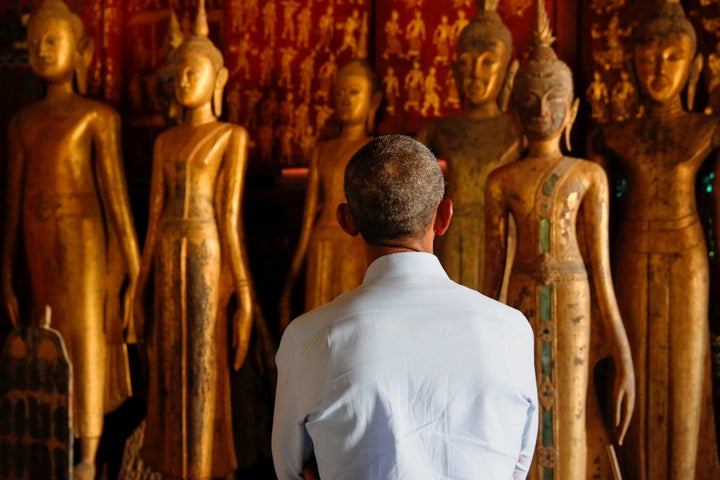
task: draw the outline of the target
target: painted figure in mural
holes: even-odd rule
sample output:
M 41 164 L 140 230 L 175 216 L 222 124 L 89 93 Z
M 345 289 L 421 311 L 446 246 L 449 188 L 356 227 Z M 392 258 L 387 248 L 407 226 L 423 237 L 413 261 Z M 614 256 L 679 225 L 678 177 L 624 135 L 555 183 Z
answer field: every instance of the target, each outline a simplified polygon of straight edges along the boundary
M 423 93 L 424 91 L 423 104 L 421 110 L 421 115 L 427 116 L 431 109 L 434 116 L 440 116 L 440 105 L 439 86 L 437 82 L 436 71 L 436 67 L 430 67 L 428 73 L 425 77 L 423 84 Z
M 231 73 L 231 76 L 239 75 L 242 72 L 244 80 L 248 80 L 250 77 L 250 62 L 248 58 L 248 54 L 256 55 L 258 53 L 256 49 L 251 48 L 250 38 L 249 33 L 245 33 L 242 39 L 234 45 L 229 45 L 229 51 L 235 54 L 236 58 L 236 64 Z
M 331 2 L 327 7 L 325 12 L 320 18 L 318 22 L 319 36 L 320 37 L 317 50 L 329 51 L 331 46 L 335 31 L 334 14 L 333 4 Z
M 396 10 L 391 10 L 391 17 L 385 24 L 384 30 L 386 38 L 386 47 L 383 53 L 383 59 L 389 59 L 390 55 L 394 55 L 399 57 L 403 57 L 402 44 L 399 36 L 401 32 L 401 28 L 398 20 L 399 16 L 399 12 Z
M 457 43 L 457 39 L 458 39 L 461 31 L 468 25 L 469 21 L 464 10 L 458 10 L 457 13 L 458 17 L 452 25 L 453 43 Z
M 442 15 L 440 24 L 436 28 L 433 35 L 433 42 L 436 47 L 436 55 L 433 61 L 434 64 L 448 65 L 450 54 L 450 48 L 451 50 L 450 42 L 452 38 L 452 25 L 449 24 L 447 15 Z
M 274 66 L 274 50 L 271 45 L 267 45 L 263 50 L 259 56 L 260 66 L 260 72 L 259 81 L 260 85 L 264 86 L 268 86 L 272 81 Z
M 448 195 L 454 202 L 454 224 L 436 246 L 436 252 L 449 276 L 457 282 L 474 289 L 480 289 L 482 279 L 484 252 L 484 191 L 487 175 L 498 166 L 518 159 L 520 154 L 520 135 L 512 117 L 502 112 L 498 104 L 504 85 L 512 82 L 512 75 L 508 75 L 512 45 L 512 36 L 494 9 L 496 2 L 478 0 L 479 11 L 459 36 L 456 57 L 453 67 L 454 75 L 465 105 L 465 110 L 461 115 L 434 121 L 424 126 L 417 135 L 418 140 L 425 144 L 440 158 L 447 162 Z
M 274 1 L 266 2 L 262 9 L 263 34 L 263 38 L 269 45 L 274 46 L 275 44 L 275 28 L 277 15 L 276 6 Z
M 359 11 L 355 8 L 350 15 L 341 23 L 343 34 L 343 38 L 341 46 L 337 51 L 338 56 L 346 50 L 350 50 L 350 55 L 354 57 L 357 53 L 358 43 L 355 32 L 361 28 L 362 22 Z
M 718 471 L 705 470 L 703 448 L 712 449 L 711 462 L 717 465 L 714 435 L 702 439 L 703 425 L 714 425 L 711 417 L 703 412 L 704 405 L 709 402 L 706 389 L 710 380 L 708 307 L 709 295 L 709 271 L 707 250 L 695 199 L 696 175 L 702 163 L 716 152 L 720 133 L 717 118 L 685 111 L 680 94 L 702 64 L 696 53 L 696 33 L 679 3 L 671 1 L 656 8 L 635 32 L 634 64 L 639 87 L 644 94 L 644 116 L 604 126 L 589 140 L 594 159 L 614 171 L 618 167 L 623 171 L 627 189 L 613 260 L 616 293 L 630 342 L 636 370 L 638 403 L 622 453 L 627 476 L 638 479 L 689 479 L 696 478 L 718 478 Z
M 384 93 L 386 101 L 386 113 L 391 116 L 396 114 L 396 102 L 400 92 L 400 86 L 399 79 L 395 73 L 393 68 L 389 66 L 386 71 L 386 74 L 383 78 Z
M 413 17 L 407 25 L 405 31 L 405 35 L 408 45 L 407 58 L 416 58 L 416 59 L 420 57 L 423 45 L 426 35 L 426 28 L 425 23 L 422 17 L 422 11 L 418 9 L 414 11 Z
M 299 66 L 299 81 L 298 96 L 309 101 L 312 87 L 312 82 L 315 77 L 315 54 L 310 54 L 303 59 Z
M 318 101 L 322 98 L 325 102 L 329 101 L 330 92 L 331 92 L 337 69 L 337 65 L 334 54 L 330 53 L 327 60 L 319 67 L 317 75 L 318 85 L 315 94 L 315 96 Z
M 635 116 L 637 108 L 637 93 L 635 87 L 631 81 L 628 73 L 624 71 L 620 71 L 620 80 L 614 86 L 612 90 L 611 103 L 613 120 L 618 121 L 629 119 Z
M 283 288 L 280 305 L 280 325 L 283 330 L 291 320 L 290 300 L 297 277 L 304 263 L 306 268 L 305 289 L 305 310 L 307 311 L 332 300 L 338 295 L 354 288 L 361 283 L 366 267 L 362 246 L 358 238 L 346 235 L 340 228 L 335 218 L 336 206 L 344 201 L 343 178 L 345 167 L 351 156 L 370 139 L 376 112 L 382 97 L 380 81 L 365 60 L 354 60 L 339 69 L 335 85 L 336 113 L 342 125 L 339 136 L 321 143 L 314 149 L 309 168 L 307 190 L 299 243 Z
M 617 429 L 617 441 L 621 443 L 633 411 L 635 386 L 630 349 L 614 293 L 610 268 L 609 235 L 609 189 L 605 172 L 597 164 L 581 159 L 564 156 L 560 145 L 563 134 L 567 143 L 580 101 L 574 98 L 572 74 L 567 65 L 558 59 L 550 44 L 554 41 L 543 2 L 539 2 L 533 44 L 527 60 L 518 70 L 511 101 L 529 144 L 526 156 L 519 161 L 498 168 L 488 175 L 486 189 L 486 250 L 495 253 L 485 259 L 483 292 L 494 298 L 499 297 L 505 269 L 509 215 L 514 218 L 517 226 L 517 246 L 509 277 L 507 303 L 525 314 L 532 325 L 536 338 L 535 356 L 541 411 L 541 417 L 536 460 L 529 475 L 531 479 L 555 478 L 560 479 L 610 478 L 611 469 L 606 452 L 614 440 L 608 432 L 605 443 L 595 450 L 592 446 L 598 426 L 607 430 L 597 409 L 593 378 L 595 362 L 590 331 L 597 331 L 591 316 L 591 289 L 597 302 L 605 345 L 614 362 L 615 370 L 610 431 Z M 607 465 L 606 474 L 599 474 L 596 470 L 603 459 Z
M 309 45 L 310 33 L 313 27 L 312 10 L 312 5 L 308 4 L 301 9 L 297 16 L 298 30 L 298 37 L 297 44 L 298 48 L 308 49 Z
M 593 80 L 588 87 L 586 93 L 587 99 L 591 106 L 591 116 L 596 122 L 603 123 L 607 122 L 607 109 L 609 101 L 609 95 L 607 86 L 602 79 L 600 72 L 595 71 L 593 75 Z
M 280 74 L 278 80 L 278 85 L 283 86 L 288 89 L 292 89 L 293 80 L 292 79 L 292 74 L 291 63 L 297 55 L 298 51 L 291 47 L 280 48 L 281 55 L 280 66 Z
M 18 326 L 22 323 L 13 279 L 21 265 L 27 265 L 32 302 L 30 318 L 39 318 L 48 304 L 52 310 L 52 326 L 62 334 L 73 366 L 73 405 L 74 435 L 81 439 L 80 464 L 75 467 L 75 478 L 94 479 L 96 454 L 103 428 L 103 414 L 119 406 L 130 393 L 129 374 L 122 328 L 130 327 L 131 301 L 139 267 L 139 254 L 127 194 L 120 149 L 120 119 L 118 113 L 107 105 L 80 96 L 86 92 L 88 70 L 93 53 L 92 39 L 86 36 L 81 19 L 60 0 L 46 0 L 30 18 L 27 33 L 30 65 L 35 75 L 44 82 L 46 92 L 44 98 L 24 108 L 11 119 L 8 134 L 9 147 L 1 280 L 4 301 L 13 325 Z M 22 262 L 17 260 L 21 251 L 26 252 Z M 80 93 L 74 92 L 74 81 Z
M 163 132 L 157 139 L 154 146 L 148 227 L 142 258 L 134 309 L 139 330 L 146 333 L 149 363 L 148 401 L 145 438 L 141 452 L 142 459 L 152 469 L 174 478 L 201 479 L 224 476 L 236 468 L 232 431 L 229 392 L 228 338 L 226 315 L 229 300 L 235 293 L 238 306 L 232 322 L 232 342 L 235 347 L 234 367 L 239 369 L 247 353 L 252 327 L 253 304 L 250 279 L 246 263 L 241 218 L 241 203 L 248 137 L 244 127 L 216 121 L 221 109 L 222 94 L 228 75 L 220 52 L 207 37 L 208 30 L 204 7 L 201 0 L 194 31 L 173 53 L 171 59 L 176 68 L 175 81 L 176 100 L 182 110 L 180 125 Z M 154 305 L 151 320 L 144 329 L 143 302 L 150 290 Z
M 412 68 L 406 75 L 404 79 L 404 88 L 407 93 L 407 99 L 404 105 L 404 110 L 408 112 L 412 109 L 416 111 L 420 111 L 423 89 L 424 76 L 420 66 L 420 62 L 414 59 Z
M 295 12 L 301 5 L 297 0 L 285 0 L 280 3 L 283 7 L 283 29 L 281 35 L 282 40 L 288 39 L 291 41 L 295 41 L 296 34 L 295 27 L 295 22 L 293 18 Z

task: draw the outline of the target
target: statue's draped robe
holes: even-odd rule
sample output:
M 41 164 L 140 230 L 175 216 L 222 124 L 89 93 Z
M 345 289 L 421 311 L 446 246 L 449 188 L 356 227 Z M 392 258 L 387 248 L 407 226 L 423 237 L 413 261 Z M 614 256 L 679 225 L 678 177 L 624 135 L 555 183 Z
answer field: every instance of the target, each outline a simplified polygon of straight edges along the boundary
M 48 304 L 52 310 L 51 326 L 61 333 L 73 365 L 74 377 L 73 413 L 75 437 L 101 437 L 104 414 L 118 407 L 131 392 L 127 352 L 122 336 L 122 321 L 119 304 L 121 284 L 124 278 L 123 259 L 117 234 L 107 219 L 107 206 L 101 192 L 108 187 L 95 182 L 96 161 L 77 157 L 67 147 L 87 142 L 87 149 L 92 149 L 89 117 L 102 122 L 107 107 L 93 101 L 82 101 L 76 110 L 57 119 L 47 116 L 44 122 L 52 124 L 52 134 L 43 133 L 42 149 L 24 145 L 24 186 L 22 200 L 22 229 L 32 294 L 32 318 L 39 318 Z M 20 141 L 27 140 L 37 128 L 45 128 L 23 110 L 11 127 L 10 134 Z M 42 155 L 52 151 L 64 152 L 56 155 Z M 109 181 L 100 174 L 98 182 Z M 102 398 L 93 392 L 103 390 Z
M 339 295 L 355 288 L 362 282 L 367 267 L 362 240 L 360 236 L 351 237 L 341 229 L 336 219 L 335 209 L 338 204 L 346 201 L 343 193 L 344 171 L 349 157 L 340 164 L 333 155 L 322 155 L 311 168 L 317 168 L 320 182 L 322 195 L 332 197 L 321 200 L 325 206 L 313 226 L 307 248 L 306 261 L 305 310 L 310 310 L 331 301 Z M 332 208 L 326 207 L 333 204 Z
M 227 322 L 225 312 L 229 295 L 223 281 L 228 275 L 219 228 L 217 210 L 222 207 L 218 199 L 206 196 L 208 191 L 220 192 L 222 154 L 212 148 L 223 143 L 223 137 L 230 134 L 231 124 L 215 122 L 194 128 L 188 140 L 173 158 L 159 156 L 166 187 L 165 203 L 158 227 L 154 250 L 154 313 L 149 345 L 150 381 L 148 391 L 148 407 L 142 457 L 153 470 L 183 478 L 198 478 L 193 466 L 205 453 L 211 444 L 212 477 L 225 475 L 236 468 L 231 421 Z M 168 151 L 161 144 L 155 151 Z
M 510 269 L 507 304 L 526 314 L 535 334 L 536 371 L 540 405 L 538 441 L 529 479 L 612 478 L 612 456 L 610 436 L 603 422 L 596 393 L 593 375 L 596 360 L 592 346 L 601 318 L 591 318 L 591 291 L 589 278 L 582 255 L 583 247 L 577 243 L 584 238 L 576 232 L 577 217 L 586 188 L 576 173 L 585 161 L 566 157 L 556 160 L 535 177 L 526 172 L 525 160 L 503 167 L 504 178 L 516 179 L 527 174 L 516 186 L 519 191 L 534 192 L 534 199 L 529 193 L 523 198 L 507 193 L 508 205 L 517 225 L 517 253 Z M 533 251 L 535 256 L 522 253 Z
M 437 120 L 426 127 L 426 137 L 422 139 L 437 157 L 447 162 L 447 184 L 446 197 L 453 201 L 453 220 L 447 232 L 436 240 L 436 253 L 448 275 L 455 281 L 470 288 L 480 290 L 484 266 L 484 233 L 485 223 L 484 212 L 485 184 L 489 173 L 497 167 L 517 159 L 519 155 L 520 136 L 512 116 L 502 114 L 496 117 L 481 120 L 460 116 Z
M 699 114 L 687 114 L 678 118 L 662 120 L 639 119 L 606 126 L 593 140 L 593 149 L 611 162 L 618 162 L 625 172 L 627 187 L 625 214 L 621 221 L 618 239 L 613 248 L 613 273 L 619 306 L 629 339 L 636 373 L 636 407 L 622 451 L 623 465 L 628 475 L 638 479 L 669 478 L 670 459 L 673 451 L 673 423 L 695 432 L 699 439 L 697 478 L 709 478 L 719 474 L 714 430 L 700 425 L 713 425 L 713 411 L 706 407 L 710 390 L 708 305 L 709 273 L 707 250 L 700 220 L 696 209 L 693 184 L 699 167 L 717 143 L 717 119 Z M 673 182 L 689 182 L 690 195 L 676 195 L 664 182 L 668 179 Z M 658 217 L 660 202 L 671 205 L 676 202 L 681 214 Z M 690 410 L 703 412 L 695 418 L 674 406 L 680 398 Z M 692 478 L 694 472 L 684 472 L 685 478 Z

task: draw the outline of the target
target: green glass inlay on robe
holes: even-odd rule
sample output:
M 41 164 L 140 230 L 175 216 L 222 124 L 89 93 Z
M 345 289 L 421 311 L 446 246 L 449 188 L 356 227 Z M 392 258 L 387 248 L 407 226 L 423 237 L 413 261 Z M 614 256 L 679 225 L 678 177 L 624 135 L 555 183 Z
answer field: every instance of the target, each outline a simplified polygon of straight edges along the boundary
M 554 470 L 551 468 L 543 467 L 542 470 L 542 480 L 553 480 L 554 476 Z
M 542 411 L 542 445 L 545 447 L 549 447 L 553 446 L 554 439 L 553 436 L 553 410 Z
M 540 253 L 545 253 L 549 251 L 550 231 L 550 223 L 548 219 L 544 218 L 540 220 L 539 227 L 539 235 L 540 249 Z
M 542 374 L 546 377 L 551 378 L 551 363 L 552 359 L 551 354 L 551 344 L 547 342 L 543 342 L 541 348 L 541 362 Z
M 547 182 L 544 184 L 543 189 L 543 194 L 547 196 L 550 196 L 555 185 L 560 177 L 557 174 L 553 173 L 549 178 Z
M 546 322 L 550 321 L 551 317 L 551 286 L 546 285 L 539 287 L 540 303 L 540 322 Z

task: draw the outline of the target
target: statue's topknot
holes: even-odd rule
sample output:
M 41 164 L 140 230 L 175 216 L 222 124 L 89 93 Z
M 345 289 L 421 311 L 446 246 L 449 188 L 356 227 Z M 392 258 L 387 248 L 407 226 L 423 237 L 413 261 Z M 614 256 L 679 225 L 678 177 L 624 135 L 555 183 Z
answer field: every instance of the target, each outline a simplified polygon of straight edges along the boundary
M 498 0 L 475 0 L 478 6 L 478 10 L 469 23 L 463 29 L 459 34 L 456 47 L 457 51 L 464 51 L 474 48 L 484 48 L 487 42 L 499 40 L 507 47 L 508 55 L 512 50 L 512 37 L 510 32 L 496 11 Z
M 40 7 L 31 16 L 29 22 L 30 23 L 37 19 L 48 18 L 59 18 L 67 21 L 70 25 L 77 42 L 85 36 L 85 29 L 81 19 L 78 15 L 71 11 L 67 4 L 61 0 L 44 0 Z
M 566 63 L 561 61 L 552 47 L 555 37 L 553 37 L 548 16 L 545 7 L 544 0 L 538 0 L 535 21 L 535 27 L 532 44 L 527 60 L 519 67 L 515 82 L 525 79 L 535 77 L 544 77 L 554 73 L 561 73 L 567 76 L 571 90 L 572 88 L 572 73 Z
M 649 17 L 638 26 L 635 31 L 635 44 L 642 45 L 648 43 L 659 37 L 665 37 L 669 35 L 687 35 L 691 39 L 693 51 L 696 49 L 697 41 L 696 33 L 692 24 L 687 18 L 679 0 L 668 0 L 658 5 L 652 12 Z
M 193 30 L 193 35 L 186 39 L 172 52 L 171 61 L 188 52 L 195 52 L 205 56 L 210 60 L 216 71 L 218 71 L 224 66 L 224 62 L 222 54 L 208 37 L 209 31 L 204 0 L 200 0 L 195 24 Z

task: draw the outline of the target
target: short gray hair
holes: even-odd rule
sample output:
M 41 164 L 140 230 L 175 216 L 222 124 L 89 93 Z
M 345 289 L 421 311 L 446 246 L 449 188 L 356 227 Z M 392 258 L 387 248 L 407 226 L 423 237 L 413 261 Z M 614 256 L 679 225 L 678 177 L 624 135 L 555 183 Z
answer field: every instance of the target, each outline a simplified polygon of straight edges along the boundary
M 445 188 L 444 179 L 436 158 L 427 147 L 410 137 L 403 135 L 387 135 L 374 138 L 353 155 L 345 170 L 344 189 L 349 209 L 360 232 L 368 244 L 404 238 L 412 238 L 422 235 L 429 227 L 437 208 L 443 197 Z

